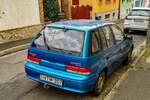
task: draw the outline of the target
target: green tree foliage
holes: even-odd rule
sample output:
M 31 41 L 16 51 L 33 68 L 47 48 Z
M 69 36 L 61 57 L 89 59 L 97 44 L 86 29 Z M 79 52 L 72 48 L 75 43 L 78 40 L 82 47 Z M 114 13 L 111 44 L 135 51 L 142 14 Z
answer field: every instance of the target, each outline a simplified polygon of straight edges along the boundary
M 59 9 L 58 0 L 44 0 L 44 11 L 45 21 L 55 21 L 59 20 Z

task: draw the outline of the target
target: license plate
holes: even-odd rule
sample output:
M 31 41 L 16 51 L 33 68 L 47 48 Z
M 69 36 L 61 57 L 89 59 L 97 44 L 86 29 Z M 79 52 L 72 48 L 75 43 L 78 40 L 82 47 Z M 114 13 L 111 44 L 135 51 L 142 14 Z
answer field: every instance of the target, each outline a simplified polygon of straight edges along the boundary
M 61 86 L 63 85 L 63 81 L 55 78 L 43 75 L 40 75 L 40 80 L 41 80 L 55 84 Z
M 144 20 L 134 20 L 134 22 L 144 22 Z

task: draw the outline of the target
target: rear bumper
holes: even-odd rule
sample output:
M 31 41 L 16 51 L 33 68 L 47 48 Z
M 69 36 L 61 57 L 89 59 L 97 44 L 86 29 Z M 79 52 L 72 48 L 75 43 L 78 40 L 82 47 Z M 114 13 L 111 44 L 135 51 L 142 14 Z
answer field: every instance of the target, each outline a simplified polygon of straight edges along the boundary
M 148 29 L 148 25 L 138 25 L 126 23 L 124 23 L 124 29 L 135 30 L 146 31 Z
M 49 68 L 35 64 L 34 64 L 30 62 L 26 62 L 25 67 L 25 71 L 28 78 L 37 82 L 44 83 L 48 84 L 48 85 L 56 87 L 61 89 L 70 91 L 78 93 L 85 93 L 90 91 L 93 90 L 95 83 L 97 78 L 93 76 L 89 76 L 77 75 L 72 73 L 64 72 L 66 71 L 61 71 Z M 49 82 L 44 81 L 39 79 L 40 74 L 41 74 L 52 77 L 62 80 L 63 80 L 63 86 L 59 86 L 51 83 Z

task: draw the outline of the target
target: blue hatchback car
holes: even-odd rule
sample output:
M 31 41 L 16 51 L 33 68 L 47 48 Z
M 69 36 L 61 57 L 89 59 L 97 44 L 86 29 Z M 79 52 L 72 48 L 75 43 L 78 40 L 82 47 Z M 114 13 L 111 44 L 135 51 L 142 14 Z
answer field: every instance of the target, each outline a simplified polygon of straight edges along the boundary
M 70 21 L 57 22 L 45 25 L 43 28 L 32 41 L 28 49 L 28 53 L 27 60 L 25 64 L 25 71 L 28 78 L 37 82 L 45 84 L 49 86 L 53 86 L 62 89 L 74 92 L 80 93 L 84 93 L 92 91 L 95 95 L 99 95 L 103 89 L 104 83 L 107 77 L 121 64 L 127 62 L 131 59 L 131 56 L 133 48 L 133 42 L 132 37 L 125 35 L 117 25 L 111 22 L 92 20 L 68 20 Z

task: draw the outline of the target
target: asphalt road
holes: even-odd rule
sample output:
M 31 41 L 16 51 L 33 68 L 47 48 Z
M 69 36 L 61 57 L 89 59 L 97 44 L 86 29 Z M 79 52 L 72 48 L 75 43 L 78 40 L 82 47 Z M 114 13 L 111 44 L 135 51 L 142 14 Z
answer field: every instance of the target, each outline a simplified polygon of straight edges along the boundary
M 27 79 L 24 72 L 24 64 L 26 57 L 26 50 L 18 52 L 17 52 L 13 54 L 7 55 L 0 58 L 0 100 L 100 100 L 100 98 L 104 98 L 109 92 L 113 86 L 124 72 L 128 69 L 127 68 L 126 66 L 119 66 L 121 67 L 117 70 L 110 76 L 105 85 L 105 88 L 101 96 L 97 97 L 94 97 L 88 93 L 89 94 L 79 94 L 73 93 L 66 91 L 61 90 L 53 87 L 48 88 L 50 89 L 45 89 L 34 82 Z M 143 35 L 139 35 L 143 33 L 139 32 L 137 33 L 139 34 L 133 34 L 135 46 L 139 46 L 138 45 L 143 43 L 146 37 Z

